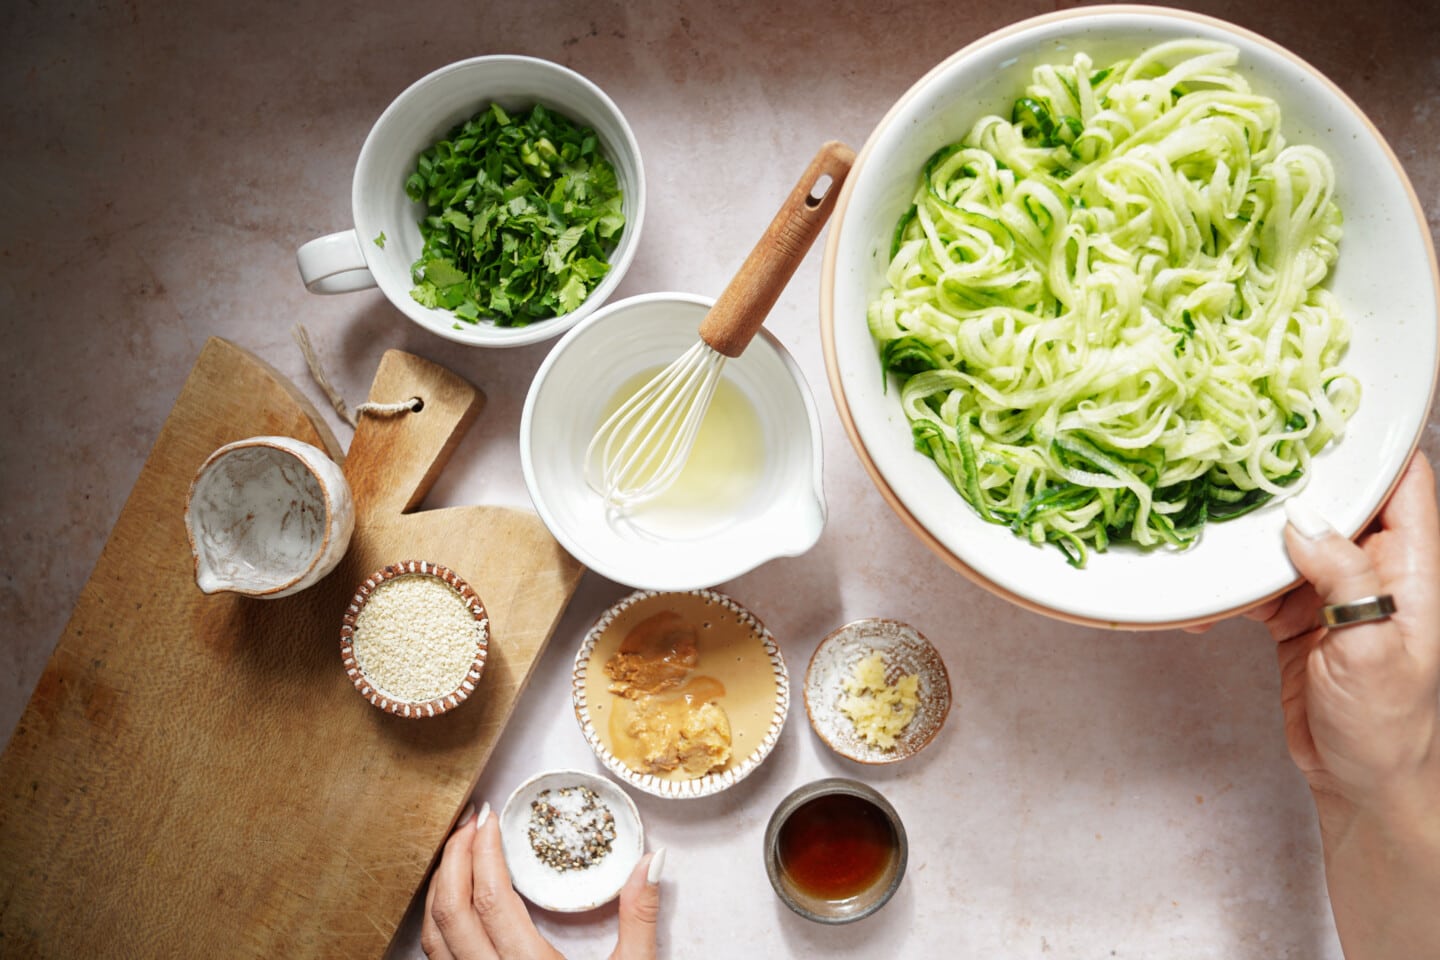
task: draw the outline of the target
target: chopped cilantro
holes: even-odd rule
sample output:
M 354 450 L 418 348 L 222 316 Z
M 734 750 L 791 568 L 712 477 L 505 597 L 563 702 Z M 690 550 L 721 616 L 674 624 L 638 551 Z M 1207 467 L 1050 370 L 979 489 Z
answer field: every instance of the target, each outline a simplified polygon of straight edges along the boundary
M 386 236 L 383 230 L 374 238 L 374 242 L 377 247 L 384 249 L 386 242 Z
M 519 326 L 574 310 L 610 270 L 609 257 L 623 231 L 622 193 L 612 164 L 602 155 L 595 132 L 537 104 L 523 117 L 511 117 L 497 104 L 491 104 L 422 153 L 405 185 L 408 196 L 426 207 L 419 225 L 424 248 L 412 267 L 412 297 L 422 305 L 449 310 L 464 324 L 490 320 L 501 326 Z

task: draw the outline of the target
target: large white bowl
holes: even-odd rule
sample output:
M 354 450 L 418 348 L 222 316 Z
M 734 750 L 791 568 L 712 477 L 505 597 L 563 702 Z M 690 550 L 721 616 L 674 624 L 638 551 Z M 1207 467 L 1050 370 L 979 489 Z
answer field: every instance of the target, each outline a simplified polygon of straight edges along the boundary
M 1426 422 L 1436 377 L 1439 278 L 1424 214 L 1401 167 L 1378 131 L 1340 89 L 1294 55 L 1258 35 L 1209 17 L 1155 7 L 1085 7 L 1024 21 L 983 38 L 936 66 L 900 99 L 872 132 L 843 188 L 831 226 L 822 275 L 822 335 L 832 392 L 853 445 L 883 496 L 919 537 L 947 562 L 985 588 L 1030 609 L 1067 621 L 1137 629 L 1156 629 L 1205 622 L 1241 611 L 1292 586 L 1298 578 L 1282 547 L 1283 511 L 1274 504 L 1231 522 L 1207 525 L 1198 544 L 1184 552 L 1117 547 L 1091 556 L 1085 569 L 1072 569 L 1055 548 L 1038 548 L 977 517 L 928 458 L 915 451 L 895 383 L 887 389 L 866 322 L 866 307 L 881 291 L 894 224 L 907 206 L 924 162 L 937 148 L 961 140 L 980 115 L 1007 111 L 1039 62 L 1064 63 L 1082 49 L 1099 65 L 1169 39 L 1200 36 L 1237 46 L 1242 70 L 1255 89 L 1280 103 L 1287 141 L 1319 145 L 1333 161 L 1345 223 L 1339 263 L 1329 282 L 1352 324 L 1352 341 L 1343 365 L 1359 379 L 1364 394 L 1343 440 L 1317 456 L 1301 498 L 1349 536 L 1362 531 L 1392 489 Z
M 636 252 L 646 205 L 645 179 L 639 146 L 626 119 L 608 95 L 587 78 L 559 64 L 531 57 L 501 55 L 472 58 L 447 65 L 414 82 L 385 109 L 367 136 L 357 160 L 352 187 L 353 228 L 307 241 L 296 253 L 302 278 L 312 293 L 337 294 L 378 286 L 393 305 L 418 325 L 441 337 L 474 346 L 511 347 L 535 343 L 560 335 L 604 303 L 620 283 Z M 613 165 L 622 191 L 623 231 L 609 258 L 610 271 L 573 312 L 519 326 L 501 326 L 486 319 L 474 324 L 458 321 L 451 311 L 423 306 L 411 297 L 411 267 L 423 248 L 418 225 L 425 205 L 410 200 L 404 188 L 421 152 L 493 102 L 517 117 L 538 103 L 596 132 L 604 155 Z
M 698 328 L 713 300 L 681 293 L 657 293 L 628 298 L 606 306 L 578 324 L 558 342 L 536 373 L 523 408 L 520 431 L 520 454 L 525 483 L 537 513 L 562 546 L 589 568 L 617 582 L 639 589 L 678 591 L 717 586 L 771 559 L 802 554 L 816 544 L 825 524 L 820 423 L 813 398 L 797 364 L 776 338 L 763 328 L 741 356 L 726 361 L 722 373 L 750 402 L 759 420 L 763 457 L 753 493 L 728 514 L 693 525 L 650 524 L 638 513 L 634 524 L 611 517 L 601 496 L 587 485 L 583 471 L 586 449 L 604 418 L 607 403 L 637 375 L 665 367 L 698 341 Z

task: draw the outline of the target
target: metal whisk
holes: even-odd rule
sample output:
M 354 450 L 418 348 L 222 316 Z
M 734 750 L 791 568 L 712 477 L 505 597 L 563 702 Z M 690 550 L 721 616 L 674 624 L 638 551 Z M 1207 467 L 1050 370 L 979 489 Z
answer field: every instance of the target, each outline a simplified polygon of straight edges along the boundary
M 691 452 L 728 358 L 738 357 L 748 345 L 828 219 L 855 157 L 851 148 L 832 140 L 820 149 L 744 263 L 700 324 L 698 342 L 643 386 L 600 426 L 585 452 L 586 482 L 614 507 L 624 511 L 659 496 L 678 479 Z

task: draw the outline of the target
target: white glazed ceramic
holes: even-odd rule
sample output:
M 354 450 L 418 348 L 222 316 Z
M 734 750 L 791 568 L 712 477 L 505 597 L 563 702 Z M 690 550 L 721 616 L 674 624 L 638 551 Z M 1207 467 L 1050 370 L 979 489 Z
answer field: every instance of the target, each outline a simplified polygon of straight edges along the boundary
M 914 756 L 931 743 L 943 727 L 952 703 L 951 688 L 946 667 L 937 649 L 913 626 L 896 620 L 873 618 L 850 622 L 825 637 L 812 655 L 805 677 L 804 696 L 807 715 L 813 730 L 833 751 L 849 759 L 868 764 L 888 764 Z M 844 682 L 852 676 L 856 663 L 878 651 L 886 666 L 886 682 L 892 684 L 905 675 L 917 676 L 917 710 L 890 750 L 882 749 L 859 736 L 852 721 L 839 708 Z
M 750 753 L 723 770 L 690 780 L 671 780 L 633 769 L 617 757 L 605 745 L 590 715 L 586 683 L 591 655 L 597 642 L 616 617 L 630 607 L 660 595 L 653 591 L 638 591 L 624 598 L 605 612 L 587 634 L 577 652 L 572 671 L 572 705 L 583 735 L 599 760 L 621 780 L 649 794 L 672 799 L 693 799 L 713 795 L 729 788 L 748 776 L 770 755 L 783 729 L 790 705 L 790 687 L 788 670 L 778 644 L 763 623 L 745 608 L 728 596 L 708 590 L 691 591 L 723 606 L 752 629 L 768 656 L 776 687 L 776 700 L 766 732 Z
M 723 374 L 750 401 L 761 423 L 764 453 L 762 474 L 753 494 L 726 520 L 692 529 L 647 524 L 637 512 L 634 524 L 609 515 L 602 499 L 584 480 L 584 455 L 608 401 L 634 376 L 669 364 L 697 341 L 697 328 L 713 300 L 688 294 L 656 293 L 611 303 L 577 325 L 554 347 L 535 375 L 521 417 L 520 456 L 527 489 L 539 515 L 559 542 L 586 566 L 619 583 L 640 589 L 687 590 L 716 585 L 738 576 L 771 559 L 802 554 L 816 544 L 827 516 L 822 487 L 821 431 L 814 401 L 800 369 L 777 339 L 763 329 L 741 356 L 726 362 Z
M 636 806 L 624 790 L 610 780 L 592 774 L 571 770 L 559 770 L 539 774 L 521 784 L 510 796 L 500 814 L 500 829 L 506 862 L 515 889 L 536 906 L 558 912 L 578 912 L 596 908 L 615 898 L 644 853 L 643 826 Z M 541 792 L 583 785 L 594 791 L 615 817 L 615 834 L 610 853 L 587 869 L 558 871 L 539 860 L 530 844 L 528 832 L 532 803 Z
M 341 468 L 320 449 L 289 437 L 259 436 L 227 444 L 209 455 L 189 487 L 185 517 L 199 588 L 208 594 L 227 591 L 268 599 L 289 596 L 319 581 L 336 566 L 346 551 L 354 528 L 355 512 L 350 489 Z
M 646 195 L 644 174 L 637 140 L 617 106 L 600 88 L 574 71 L 549 61 L 521 56 L 484 56 L 449 64 L 413 83 L 386 108 L 364 141 L 355 169 L 352 192 L 354 228 L 323 236 L 301 246 L 296 257 L 306 287 L 316 293 L 345 293 L 378 285 L 387 298 L 410 319 L 436 335 L 473 346 L 506 347 L 535 343 L 559 335 L 606 300 L 616 288 L 633 260 L 644 217 Z M 579 308 L 567 314 L 521 327 L 502 327 L 486 321 L 474 324 L 460 322 L 448 311 L 424 307 L 411 298 L 411 267 L 423 247 L 418 225 L 424 205 L 410 201 L 403 188 L 420 154 L 456 126 L 493 102 L 516 114 L 539 103 L 597 131 L 606 158 L 614 165 L 623 193 L 624 231 L 610 258 L 611 270 Z M 383 233 L 384 247 L 374 241 Z
M 1240 68 L 1255 89 L 1280 103 L 1286 140 L 1320 146 L 1333 161 L 1345 227 L 1337 269 L 1328 281 L 1352 324 L 1352 341 L 1342 366 L 1359 378 L 1364 394 L 1343 440 L 1316 458 L 1301 498 L 1348 536 L 1362 530 L 1388 495 L 1424 427 L 1436 379 L 1439 279 L 1426 220 L 1403 171 L 1380 134 L 1343 92 L 1294 55 L 1258 35 L 1202 15 L 1150 7 L 1089 7 L 1024 21 L 981 39 L 935 67 L 900 99 L 872 133 L 843 188 L 829 236 L 822 275 L 822 334 L 832 392 L 852 443 L 883 496 L 919 537 L 942 558 L 980 585 L 1027 608 L 1070 621 L 1113 627 L 1155 629 L 1205 622 L 1233 614 L 1289 588 L 1298 579 L 1281 543 L 1284 513 L 1277 503 L 1228 523 L 1208 525 L 1197 545 L 1186 551 L 1117 548 L 1091 557 L 1085 570 L 1072 569 L 1054 548 L 1038 548 L 977 517 L 930 460 L 915 451 L 895 383 L 887 389 L 866 323 L 866 307 L 881 289 L 894 225 L 909 202 L 922 165 L 934 150 L 963 138 L 979 115 L 1008 110 L 1039 62 L 1068 62 L 1079 49 L 1089 52 L 1097 66 L 1165 40 L 1196 36 L 1230 43 L 1240 50 Z

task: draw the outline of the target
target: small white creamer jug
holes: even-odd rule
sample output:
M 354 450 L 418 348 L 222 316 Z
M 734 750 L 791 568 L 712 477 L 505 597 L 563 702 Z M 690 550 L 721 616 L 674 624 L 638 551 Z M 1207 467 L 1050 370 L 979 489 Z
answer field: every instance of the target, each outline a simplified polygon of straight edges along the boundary
M 228 591 L 254 597 L 275 598 L 289 596 L 319 581 L 336 566 L 348 547 L 355 523 L 354 500 L 341 468 L 320 449 L 289 437 L 258 436 L 226 444 L 207 457 L 190 486 L 185 518 L 199 588 L 209 594 Z

